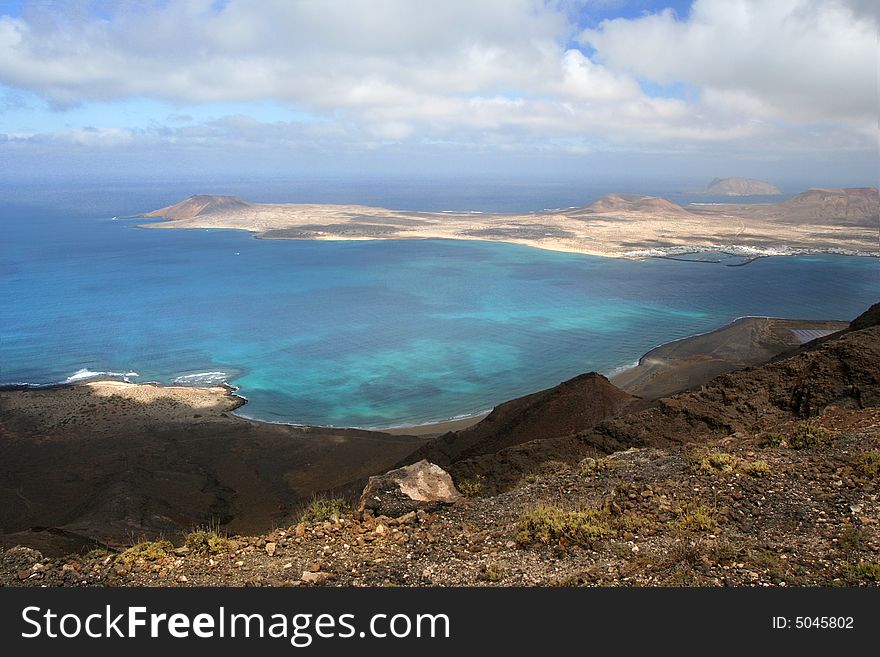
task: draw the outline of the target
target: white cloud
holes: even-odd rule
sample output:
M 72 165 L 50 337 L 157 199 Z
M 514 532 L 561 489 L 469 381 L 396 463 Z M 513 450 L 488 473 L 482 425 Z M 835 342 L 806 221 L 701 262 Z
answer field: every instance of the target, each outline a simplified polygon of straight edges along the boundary
M 878 109 L 877 83 L 878 47 L 877 24 L 858 2 L 854 9 L 844 1 L 819 0 L 696 0 L 688 17 L 681 21 L 670 9 L 633 20 L 619 19 L 604 21 L 598 28 L 581 33 L 581 41 L 596 48 L 600 60 L 607 66 L 661 83 L 681 81 L 695 85 L 703 91 L 702 99 L 709 109 L 796 121 L 840 120 L 860 125 L 876 124 Z
M 608 21 L 579 37 L 596 51 L 590 55 L 569 45 L 578 31 L 571 19 L 577 3 L 534 0 L 447 0 L 433 4 L 400 0 L 293 2 L 288 0 L 230 1 L 219 12 L 211 0 L 124 4 L 103 20 L 74 4 L 36 5 L 18 18 L 0 17 L 0 85 L 38 94 L 60 110 L 79 104 L 141 98 L 165 101 L 157 125 L 61 128 L 43 137 L 78 144 L 125 144 L 125 139 L 172 144 L 301 144 L 323 140 L 364 145 L 424 140 L 499 148 L 579 150 L 596 148 L 653 148 L 662 144 L 677 150 L 724 143 L 733 148 L 758 148 L 763 141 L 808 149 L 817 143 L 866 148 L 876 144 L 876 12 L 864 1 L 774 0 L 697 0 L 687 18 L 676 18 L 671 11 Z M 271 101 L 311 115 L 315 123 L 257 121 L 241 114 L 216 120 L 181 121 L 196 104 Z M 658 97 L 645 93 L 637 80 L 690 85 L 687 97 Z

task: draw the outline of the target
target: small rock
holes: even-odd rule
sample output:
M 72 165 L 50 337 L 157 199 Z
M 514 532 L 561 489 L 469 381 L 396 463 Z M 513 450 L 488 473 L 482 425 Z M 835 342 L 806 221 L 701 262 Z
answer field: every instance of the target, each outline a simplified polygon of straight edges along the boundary
M 296 525 L 294 532 L 296 538 L 300 538 L 304 537 L 306 532 L 306 527 L 304 523 L 300 523 Z
M 302 573 L 301 580 L 302 582 L 312 584 L 320 584 L 326 582 L 330 578 L 330 574 L 326 573 L 305 571 Z
M 265 546 L 265 550 L 267 554 L 271 557 L 275 555 L 277 547 L 277 544 L 274 542 L 266 542 Z
M 411 511 L 391 521 L 391 524 L 395 524 L 400 525 L 408 524 L 416 519 L 416 511 Z

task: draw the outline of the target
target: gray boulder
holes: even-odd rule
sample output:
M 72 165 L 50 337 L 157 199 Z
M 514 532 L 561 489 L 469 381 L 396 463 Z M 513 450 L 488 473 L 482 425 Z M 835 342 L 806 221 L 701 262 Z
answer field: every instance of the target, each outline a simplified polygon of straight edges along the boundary
M 435 510 L 441 506 L 455 503 L 462 498 L 449 474 L 440 467 L 424 459 L 416 463 L 370 478 L 360 498 L 358 506 L 358 511 L 370 511 L 377 515 L 397 517 L 416 510 Z

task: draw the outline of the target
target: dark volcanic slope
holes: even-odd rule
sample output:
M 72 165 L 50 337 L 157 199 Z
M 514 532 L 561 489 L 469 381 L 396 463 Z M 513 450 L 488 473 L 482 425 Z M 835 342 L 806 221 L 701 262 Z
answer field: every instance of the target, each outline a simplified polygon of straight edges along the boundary
M 173 538 L 199 524 L 220 523 L 235 533 L 263 532 L 280 523 L 318 491 L 334 488 L 389 468 L 420 443 L 421 439 L 358 430 L 303 428 L 255 422 L 205 408 L 169 419 L 169 403 L 140 404 L 115 397 L 95 397 L 85 385 L 53 390 L 0 392 L 0 450 L 4 462 L 0 472 L 0 545 L 35 545 L 48 552 L 69 550 L 78 535 L 111 544 L 128 543 L 143 536 L 165 535 Z M 13 404 L 10 395 L 63 395 L 70 400 L 71 413 L 62 420 L 40 411 L 39 400 L 34 400 L 31 412 Z M 60 532 L 26 533 L 33 527 L 58 528 Z
M 450 432 L 432 440 L 407 458 L 406 463 L 425 459 L 443 466 L 472 457 L 496 452 L 505 448 L 534 440 L 570 434 L 590 428 L 620 412 L 636 399 L 613 385 L 601 374 L 589 373 L 575 377 L 552 388 L 527 395 L 499 405 L 484 419 L 472 427 L 456 432 Z
M 832 406 L 862 408 L 880 406 L 880 305 L 875 305 L 852 323 L 850 329 L 807 344 L 792 355 L 763 365 L 720 376 L 695 391 L 681 393 L 652 402 L 646 408 L 605 421 L 586 431 L 515 445 L 496 452 L 460 459 L 449 467 L 457 481 L 482 477 L 487 491 L 496 491 L 512 487 L 524 474 L 538 470 L 543 462 L 552 460 L 574 462 L 584 457 L 636 447 L 660 447 L 761 432 L 785 422 L 812 417 Z

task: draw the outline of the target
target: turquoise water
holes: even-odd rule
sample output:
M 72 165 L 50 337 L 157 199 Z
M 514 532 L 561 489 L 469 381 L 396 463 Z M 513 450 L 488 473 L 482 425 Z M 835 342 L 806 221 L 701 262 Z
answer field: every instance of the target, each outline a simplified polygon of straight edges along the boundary
M 5 210 L 0 272 L 0 383 L 51 383 L 101 372 L 124 374 L 131 380 L 194 384 L 227 380 L 249 399 L 241 414 L 275 421 L 369 427 L 420 423 L 474 413 L 589 370 L 607 372 L 628 365 L 655 344 L 719 327 L 741 315 L 851 319 L 880 297 L 880 260 L 834 256 L 766 258 L 741 267 L 663 260 L 629 261 L 557 253 L 504 244 L 441 241 L 309 242 L 259 240 L 238 231 L 143 230 L 133 221 L 19 209 Z

